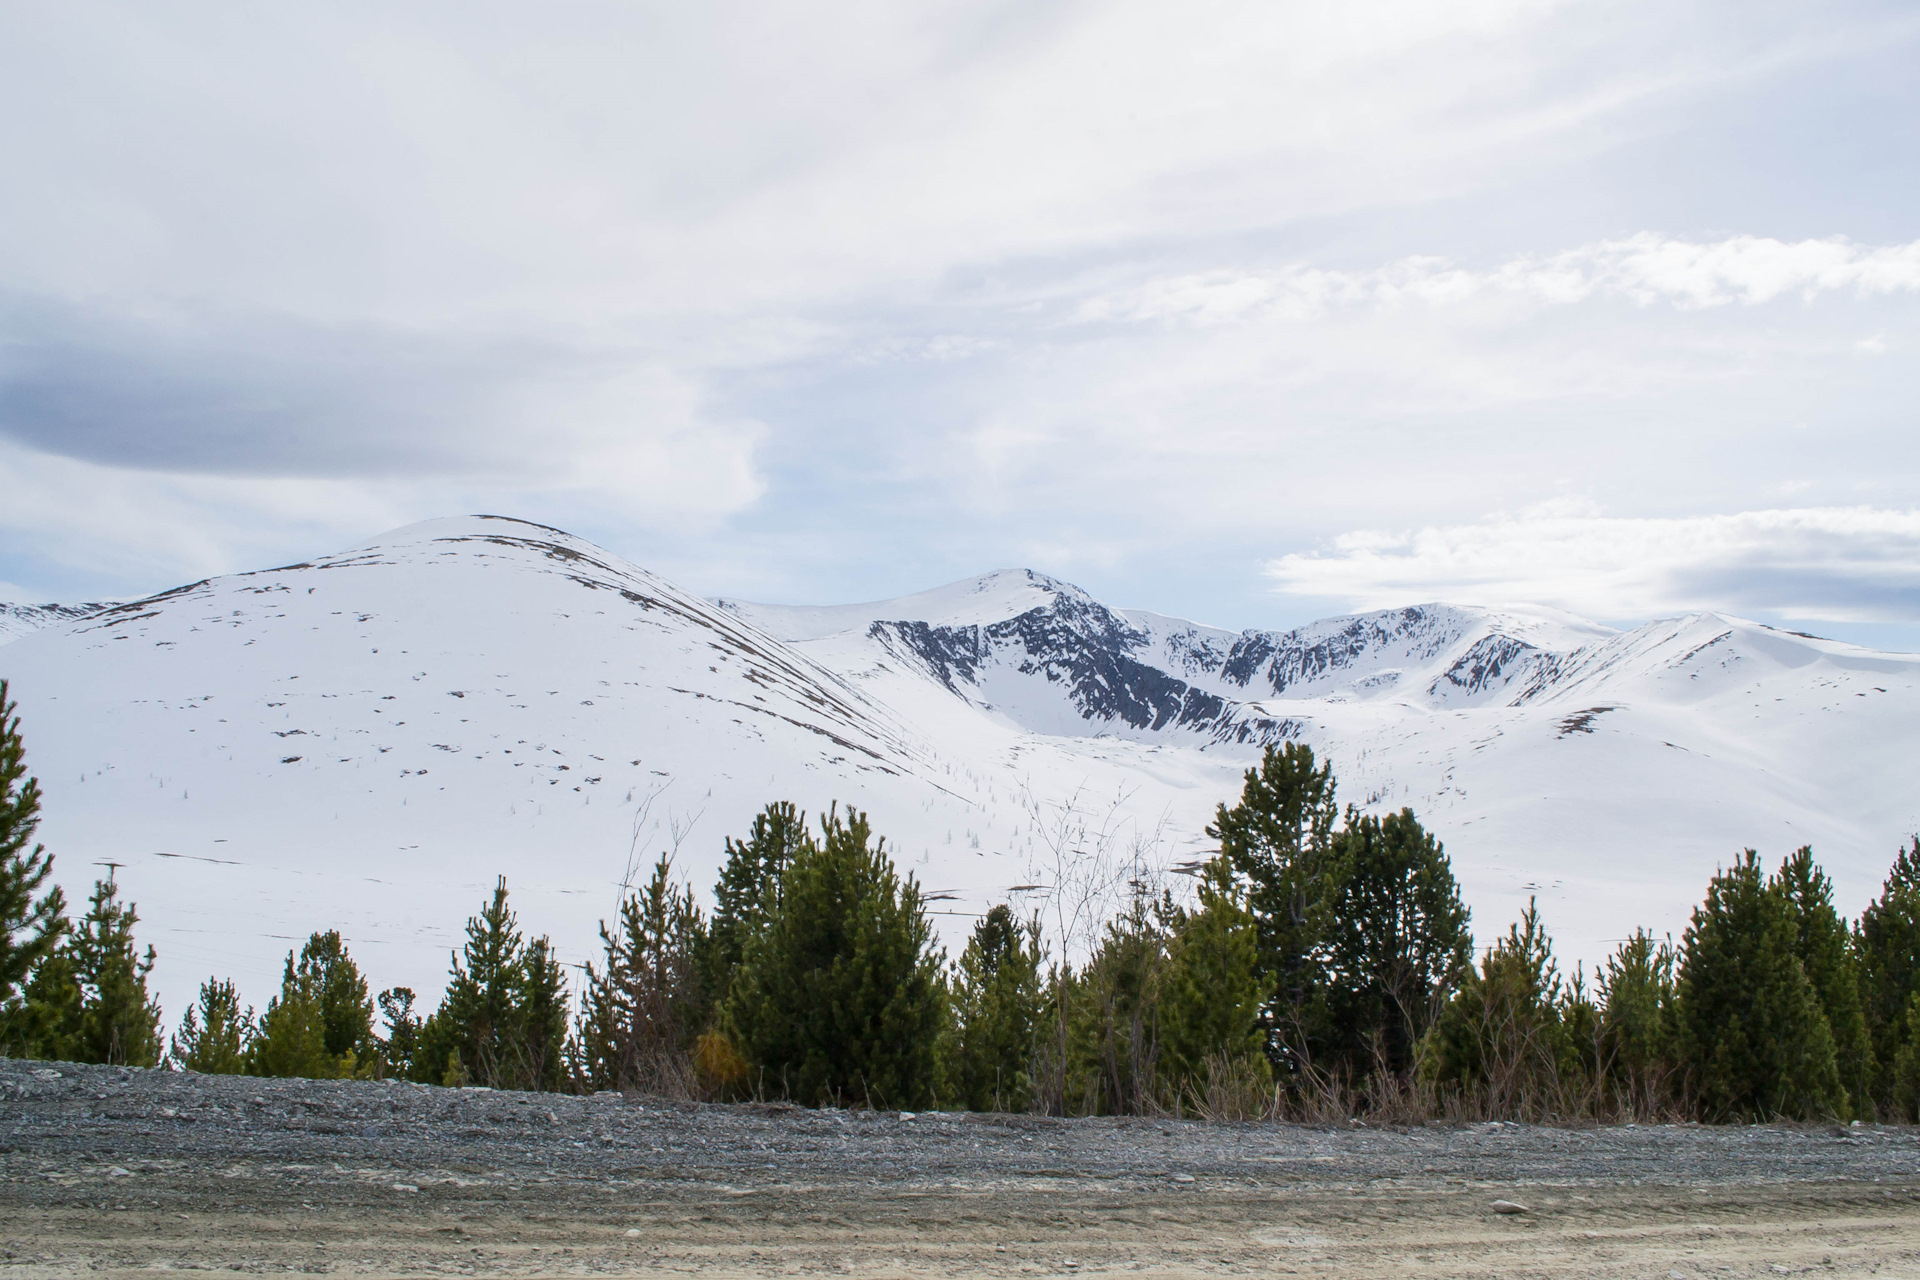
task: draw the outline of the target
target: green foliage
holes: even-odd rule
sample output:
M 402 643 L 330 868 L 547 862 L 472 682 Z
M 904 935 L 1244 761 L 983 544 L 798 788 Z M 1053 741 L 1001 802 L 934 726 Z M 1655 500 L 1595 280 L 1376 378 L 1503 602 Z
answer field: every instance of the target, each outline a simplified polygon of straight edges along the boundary
M 1278 1065 L 1297 1070 L 1311 1059 L 1304 1026 L 1307 1006 L 1315 990 L 1314 952 L 1330 925 L 1333 896 L 1333 827 L 1338 814 L 1330 764 L 1317 765 L 1311 748 L 1292 742 L 1281 748 L 1267 747 L 1260 765 L 1246 773 L 1241 800 L 1231 808 L 1222 804 L 1206 834 L 1219 842 L 1220 853 L 1244 889 L 1244 901 L 1255 925 L 1260 975 L 1272 993 L 1263 1021 L 1272 1032 L 1271 1049 Z
M 421 1027 L 412 1068 L 412 1079 L 450 1085 L 477 1083 L 496 1088 L 547 1090 L 561 1088 L 565 1078 L 564 1050 L 568 1012 L 564 975 L 545 937 L 526 943 L 509 906 L 505 877 L 500 877 L 489 905 L 466 923 L 467 940 L 461 956 L 453 959 L 448 987 L 439 1009 Z
M 1124 913 L 1107 924 L 1102 940 L 1078 974 L 1064 968 L 1056 973 L 1049 994 L 1065 1024 L 1065 1056 L 1060 1069 L 1059 1091 L 1065 1111 L 1082 1114 L 1144 1114 L 1159 1108 L 1162 997 L 1173 906 L 1164 896 L 1157 901 L 1139 881 Z
M 569 997 L 564 970 L 548 938 L 542 935 L 528 943 L 524 957 L 516 1033 L 519 1046 L 520 1071 L 502 1076 L 508 1087 L 546 1091 L 559 1091 L 567 1086 L 565 1050 L 569 1020 Z
M 255 1034 L 253 1009 L 242 1009 L 234 983 L 210 978 L 200 986 L 197 1006 L 189 1006 L 172 1041 L 170 1059 L 183 1070 L 212 1074 L 244 1074 Z
M 81 1059 L 80 1033 L 87 996 L 75 967 L 72 947 L 59 944 L 37 963 L 24 991 L 24 1000 L 8 1011 L 6 1052 L 11 1056 L 70 1061 Z
M 313 934 L 301 952 L 301 970 L 312 975 L 316 985 L 326 1053 L 340 1059 L 352 1054 L 361 1065 L 370 1064 L 376 1054 L 372 1028 L 373 1006 L 367 983 L 348 953 L 338 930 Z
M 958 1101 L 970 1110 L 1017 1112 L 1026 1111 L 1032 1102 L 1031 1058 L 1041 1010 L 1039 925 L 1037 919 L 1022 924 L 1006 903 L 994 906 L 978 921 L 958 963 L 952 995 L 954 1032 L 951 1068 Z
M 1828 1023 L 1846 1102 L 1856 1109 L 1868 1105 L 1877 1077 L 1869 1032 L 1864 1015 L 1859 975 L 1850 929 L 1833 906 L 1831 881 L 1812 859 L 1811 848 L 1804 845 L 1787 859 L 1770 882 L 1771 890 L 1782 897 L 1795 929 L 1794 949 L 1815 992 Z
M 726 859 L 715 888 L 715 908 L 700 962 L 704 1001 L 712 1009 L 726 1001 L 734 974 L 743 959 L 749 939 L 764 931 L 776 904 L 785 870 L 803 850 L 812 848 L 813 840 L 805 825 L 805 815 L 788 802 L 774 802 L 754 818 L 746 841 L 725 840 Z
M 1246 1064 L 1245 1073 L 1263 1081 L 1270 1077 L 1260 1016 L 1270 993 L 1270 979 L 1260 972 L 1257 930 L 1222 859 L 1215 859 L 1204 866 L 1198 890 L 1199 909 L 1174 913 L 1159 990 L 1160 1071 L 1166 1096 L 1175 1101 L 1201 1094 L 1210 1075 L 1227 1063 Z
M 1344 828 L 1334 839 L 1329 880 L 1334 892 L 1315 966 L 1319 985 L 1309 1023 L 1315 1063 L 1350 1080 L 1379 1069 L 1399 1075 L 1414 1067 L 1416 1045 L 1436 1019 L 1450 991 L 1470 970 L 1473 952 L 1468 916 L 1442 845 L 1420 825 L 1410 808 L 1378 818 L 1349 810 Z
M 36 778 L 27 776 L 16 705 L 8 697 L 8 682 L 0 678 L 0 1049 L 8 1046 L 10 1024 L 24 1016 L 22 990 L 34 968 L 55 948 L 64 931 L 65 901 L 58 885 L 44 889 L 54 861 L 42 846 L 31 842 L 39 824 L 40 794 Z
M 318 974 L 311 967 L 298 965 L 291 951 L 287 954 L 280 993 L 268 1001 L 249 1057 L 247 1073 L 258 1076 L 333 1079 L 353 1075 L 356 1064 L 351 1053 L 339 1056 L 328 1052 L 327 1029 Z
M 1612 1098 L 1626 1113 L 1651 1118 L 1672 1104 L 1675 1072 L 1674 1011 L 1676 953 L 1668 942 L 1657 942 L 1650 933 L 1639 929 L 1604 963 L 1598 983 L 1602 1012 L 1600 1028 L 1600 1062 Z
M 75 1061 L 151 1067 L 158 1063 L 162 1047 L 159 1005 L 148 996 L 147 981 L 155 960 L 152 947 L 140 956 L 132 934 L 139 918 L 135 904 L 121 905 L 112 872 L 106 880 L 96 882 L 87 913 L 66 943 L 74 975 L 83 994 L 78 1023 L 71 1036 L 72 1056 Z
M 376 999 L 388 1034 L 378 1041 L 381 1077 L 410 1080 L 418 1047 L 421 1023 L 414 1009 L 417 994 L 409 987 L 394 987 L 382 991 Z
M 1893 1058 L 1888 1103 L 1890 1118 L 1903 1123 L 1920 1123 L 1920 991 L 1910 997 L 1903 1020 L 1905 1032 L 1899 1037 Z
M 1570 986 L 1560 974 L 1535 903 L 1531 901 L 1519 922 L 1483 957 L 1477 970 L 1469 969 L 1422 1044 L 1421 1073 L 1466 1112 L 1542 1119 L 1578 1113 L 1584 1084 L 1584 1051 L 1597 1018 L 1576 984 Z
M 1886 879 L 1881 896 L 1867 906 L 1857 926 L 1855 940 L 1865 1022 L 1878 1072 L 1870 1095 L 1877 1104 L 1890 1105 L 1895 1082 L 1894 1065 L 1909 1037 L 1907 1012 L 1915 996 L 1920 994 L 1920 836 L 1909 847 L 1900 851 Z
M 850 810 L 845 821 L 833 812 L 822 823 L 822 841 L 798 843 L 783 870 L 763 929 L 748 936 L 721 1015 L 722 1027 L 751 1067 L 754 1088 L 778 1092 L 810 1105 L 840 1100 L 883 1107 L 918 1107 L 933 1098 L 937 1052 L 948 1015 L 940 956 L 931 948 L 932 936 L 917 883 L 900 880 L 881 842 L 873 841 L 865 815 Z
M 707 1018 L 699 964 L 708 942 L 707 926 L 689 888 L 672 882 L 670 857 L 662 855 L 643 893 L 628 896 L 621 906 L 616 930 L 600 925 L 605 960 L 599 970 L 589 961 L 576 1038 L 575 1074 L 590 1089 L 635 1089 L 679 1095 L 691 1092 L 691 1049 Z
M 380 1051 L 372 1032 L 373 1007 L 366 983 L 336 930 L 313 933 L 298 956 L 288 953 L 280 995 L 271 1000 L 261 1020 L 250 1067 L 252 1074 L 280 1077 L 335 1078 L 374 1074 Z
M 1817 993 L 1797 953 L 1798 923 L 1786 897 L 1764 882 L 1756 853 L 1749 849 L 1741 859 L 1715 876 L 1684 937 L 1676 1001 L 1679 1054 L 1688 1071 L 1688 1086 L 1702 1114 L 1709 1120 L 1807 1118 L 1841 1114 L 1845 1107 L 1832 1036 Z

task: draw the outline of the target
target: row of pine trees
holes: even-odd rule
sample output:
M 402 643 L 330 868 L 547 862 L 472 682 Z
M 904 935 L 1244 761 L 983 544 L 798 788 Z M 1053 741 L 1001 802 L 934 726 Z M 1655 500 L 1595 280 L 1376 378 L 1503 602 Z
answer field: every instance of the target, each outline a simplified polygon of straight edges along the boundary
M 900 875 L 862 813 L 832 809 L 813 826 L 791 803 L 771 804 L 726 851 L 710 915 L 664 857 L 601 932 L 600 959 L 584 966 L 577 1003 L 549 938 L 524 936 L 502 881 L 468 926 L 438 1007 L 424 1015 L 408 987 L 373 992 L 337 931 L 315 933 L 286 963 L 280 991 L 257 1016 L 228 981 L 209 979 L 167 1044 L 132 930 L 138 919 L 108 873 L 81 920 L 70 923 L 45 850 L 31 843 L 40 801 L 0 684 L 0 1050 L 12 1055 L 276 1076 L 383 1078 L 533 1090 L 635 1090 L 693 1099 L 784 1098 L 812 1105 L 1260 1118 L 1619 1120 L 1920 1119 L 1920 838 L 1899 854 L 1880 896 L 1851 924 L 1834 909 L 1830 882 L 1804 847 L 1770 872 L 1751 850 L 1714 876 L 1680 943 L 1636 932 L 1593 974 L 1562 974 L 1536 909 L 1478 954 L 1447 855 L 1410 810 L 1375 816 L 1337 807 L 1332 769 L 1298 743 L 1270 750 L 1207 831 L 1219 852 L 1193 868 L 1194 892 L 1176 895 L 1145 866 L 1132 866 L 1120 904 L 1076 950 L 1003 903 L 981 917 L 956 963 L 937 948 L 921 887 Z

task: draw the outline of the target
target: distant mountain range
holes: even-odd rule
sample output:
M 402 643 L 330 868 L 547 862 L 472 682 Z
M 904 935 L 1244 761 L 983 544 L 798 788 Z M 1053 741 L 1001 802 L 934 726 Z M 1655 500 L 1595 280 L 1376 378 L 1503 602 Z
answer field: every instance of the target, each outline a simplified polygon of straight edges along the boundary
M 431 521 L 313 561 L 199 582 L 125 605 L 0 606 L 0 674 L 11 679 L 47 804 L 43 835 L 74 898 L 109 860 L 141 910 L 171 1020 L 207 974 L 233 975 L 263 1004 L 285 951 L 315 928 L 340 926 L 376 981 L 435 989 L 464 919 L 503 872 L 526 924 L 580 960 L 632 868 L 669 847 L 698 886 L 710 886 L 722 846 L 768 800 L 856 803 L 931 891 L 956 949 L 974 911 L 1009 894 L 1034 907 L 1064 856 L 1134 855 L 1170 865 L 1205 852 L 1204 826 L 1264 744 L 1299 739 L 1334 760 L 1343 799 L 1370 808 L 1412 806 L 1446 840 L 1484 940 L 1535 894 L 1568 955 L 1592 958 L 1637 924 L 1678 931 L 1715 866 L 1751 844 L 1771 858 L 1811 842 L 1855 911 L 1920 818 L 1920 661 L 1705 613 L 1618 631 L 1546 609 L 1427 605 L 1326 620 L 1287 632 L 1231 631 L 1104 605 L 1076 587 L 1030 571 L 998 572 L 893 601 L 811 608 L 704 599 L 562 531 L 495 516 Z

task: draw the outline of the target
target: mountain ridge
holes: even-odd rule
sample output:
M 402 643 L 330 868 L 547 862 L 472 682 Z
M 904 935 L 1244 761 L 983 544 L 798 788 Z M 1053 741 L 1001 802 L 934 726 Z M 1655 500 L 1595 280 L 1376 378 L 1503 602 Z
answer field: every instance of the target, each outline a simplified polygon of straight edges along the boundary
M 1537 895 L 1569 958 L 1592 958 L 1633 926 L 1679 930 L 1713 867 L 1741 849 L 1816 845 L 1844 897 L 1869 893 L 1902 835 L 1920 823 L 1911 786 L 1920 662 L 1703 612 L 1618 631 L 1549 611 L 1425 605 L 1331 618 L 1286 631 L 1229 631 L 1105 604 L 1046 574 L 1006 570 L 889 601 L 811 609 L 706 599 L 564 531 L 499 517 L 462 517 L 405 527 L 326 557 L 189 584 L 145 599 L 60 618 L 0 646 L 47 807 L 42 835 L 76 901 L 99 861 L 115 861 L 161 952 L 164 996 L 175 1010 L 209 972 L 238 977 L 257 1004 L 270 990 L 289 939 L 338 925 L 378 972 L 428 990 L 496 873 L 507 873 L 524 919 L 578 961 L 637 864 L 668 850 L 697 885 L 710 884 L 722 842 L 771 799 L 866 808 L 902 864 L 964 914 L 1048 878 L 1062 851 L 1142 847 L 1165 864 L 1205 853 L 1204 825 L 1266 743 L 1302 740 L 1334 764 L 1344 798 L 1371 810 L 1411 806 L 1446 842 L 1484 935 Z

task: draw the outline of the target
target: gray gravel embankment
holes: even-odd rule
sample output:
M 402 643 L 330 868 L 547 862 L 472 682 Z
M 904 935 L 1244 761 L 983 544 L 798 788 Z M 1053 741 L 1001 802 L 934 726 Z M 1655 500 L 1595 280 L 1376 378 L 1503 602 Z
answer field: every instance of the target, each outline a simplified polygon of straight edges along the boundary
M 702 1106 L 615 1095 L 583 1098 L 356 1082 L 277 1081 L 0 1060 L 0 1275 L 23 1278 L 201 1268 L 370 1275 L 650 1273 L 674 1269 L 745 1278 L 821 1271 L 846 1275 L 1210 1274 L 1255 1272 L 1406 1280 L 1409 1276 L 1694 1277 L 1709 1258 L 1723 1278 L 1816 1269 L 1827 1275 L 1920 1274 L 1920 1130 L 1871 1126 L 1656 1127 L 1567 1130 L 1510 1124 L 1382 1130 L 1181 1121 L 819 1111 L 777 1106 Z M 1523 1201 L 1526 1213 L 1502 1214 L 1494 1200 Z
M 592 1097 L 429 1088 L 410 1084 L 255 1079 L 0 1060 L 0 1154 L 15 1186 L 37 1158 L 66 1162 L 339 1163 L 400 1169 L 509 1171 L 521 1178 L 602 1182 L 613 1177 L 781 1182 L 797 1177 L 890 1182 L 1008 1177 L 1225 1178 L 1320 1186 L 1416 1181 L 1720 1184 L 1744 1182 L 1909 1179 L 1920 1175 L 1920 1129 L 1876 1126 L 1661 1126 L 1570 1129 L 1502 1124 L 1386 1130 L 1119 1118 L 1059 1119 L 1002 1115 L 820 1111 L 781 1106 L 681 1104 L 609 1094 Z

